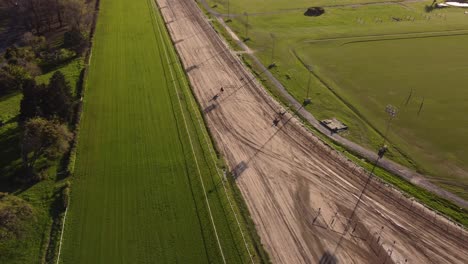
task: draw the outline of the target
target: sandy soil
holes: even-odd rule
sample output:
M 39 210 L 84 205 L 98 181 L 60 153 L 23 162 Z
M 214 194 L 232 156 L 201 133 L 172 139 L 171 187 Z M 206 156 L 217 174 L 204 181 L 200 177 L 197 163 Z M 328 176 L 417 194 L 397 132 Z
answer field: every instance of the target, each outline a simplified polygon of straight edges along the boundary
M 406 198 L 397 191 L 381 183 L 373 177 L 370 181 L 366 173 L 330 148 L 305 129 L 299 121 L 289 113 L 281 115 L 282 107 L 269 96 L 255 79 L 244 67 L 237 57 L 216 34 L 193 0 L 157 0 L 199 102 L 204 110 L 208 125 L 218 145 L 236 176 L 238 184 L 243 194 L 263 243 L 274 263 L 384 263 L 464 263 L 468 258 L 468 233 L 417 203 Z M 360 195 L 366 185 L 366 191 Z M 219 91 L 224 86 L 224 92 Z

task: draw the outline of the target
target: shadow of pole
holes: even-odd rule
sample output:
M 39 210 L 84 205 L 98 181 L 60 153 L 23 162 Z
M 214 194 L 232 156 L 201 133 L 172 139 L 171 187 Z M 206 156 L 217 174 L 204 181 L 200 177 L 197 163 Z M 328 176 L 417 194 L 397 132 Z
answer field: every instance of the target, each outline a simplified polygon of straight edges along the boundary
M 335 255 L 327 251 L 322 255 L 318 263 L 321 264 L 337 264 L 338 262 L 338 261 Z
M 367 188 L 373 177 L 372 177 L 376 167 L 381 157 L 379 155 L 376 160 L 364 186 L 361 192 L 349 218 L 345 226 L 343 234 L 341 235 L 339 240 L 333 252 L 335 256 L 340 247 L 344 237 L 349 229 L 349 227 L 356 212 L 359 206 Z

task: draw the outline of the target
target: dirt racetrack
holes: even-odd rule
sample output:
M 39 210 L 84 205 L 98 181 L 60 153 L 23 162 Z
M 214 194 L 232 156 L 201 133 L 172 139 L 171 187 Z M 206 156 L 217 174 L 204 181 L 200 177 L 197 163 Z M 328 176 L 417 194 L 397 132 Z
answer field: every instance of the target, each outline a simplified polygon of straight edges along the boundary
M 247 71 L 237 57 L 218 36 L 193 0 L 156 0 L 188 75 L 194 92 L 204 112 L 210 130 L 220 150 L 234 173 L 263 243 L 274 263 L 465 263 L 468 258 L 468 233 L 462 229 L 373 178 L 369 181 L 368 174 L 328 147 L 303 127 L 299 121 L 289 113 L 279 114 L 285 110 L 267 94 L 251 73 Z M 356 205 L 364 186 L 367 187 L 360 202 Z

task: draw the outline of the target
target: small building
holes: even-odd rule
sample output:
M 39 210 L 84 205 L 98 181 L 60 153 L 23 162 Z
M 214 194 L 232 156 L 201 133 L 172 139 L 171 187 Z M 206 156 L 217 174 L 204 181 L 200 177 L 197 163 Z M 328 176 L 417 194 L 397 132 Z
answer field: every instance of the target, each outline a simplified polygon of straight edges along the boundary
M 343 131 L 348 129 L 348 127 L 344 124 L 335 118 L 331 118 L 333 119 L 327 119 L 320 121 L 320 123 L 332 132 L 335 133 Z

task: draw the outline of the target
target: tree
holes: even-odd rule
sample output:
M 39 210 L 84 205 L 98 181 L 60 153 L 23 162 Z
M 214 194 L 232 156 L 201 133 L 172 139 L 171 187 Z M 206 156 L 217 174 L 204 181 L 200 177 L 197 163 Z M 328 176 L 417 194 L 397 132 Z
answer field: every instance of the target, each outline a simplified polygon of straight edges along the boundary
M 92 19 L 93 12 L 89 5 L 86 4 L 84 0 L 70 0 L 65 2 L 64 3 L 64 8 L 65 18 L 67 22 L 71 27 L 82 31 L 84 27 L 85 28 L 91 23 Z
M 55 6 L 56 10 L 57 18 L 59 22 L 59 26 L 62 27 L 63 25 L 62 15 L 63 5 L 62 1 L 58 0 L 55 0 Z
M 39 53 L 41 51 L 46 49 L 47 48 L 47 44 L 46 39 L 44 36 L 37 36 L 35 35 L 31 32 L 25 32 L 22 37 L 22 41 L 25 45 L 30 46 L 35 53 Z
M 68 2 L 68 0 L 27 0 L 17 1 L 5 0 L 9 8 L 8 12 L 12 18 L 16 20 L 23 25 L 26 30 L 30 31 L 34 30 L 37 35 L 38 35 L 45 31 L 51 31 L 54 25 L 58 22 L 61 28 L 63 25 L 63 3 Z
M 64 47 L 66 48 L 73 49 L 76 53 L 81 53 L 85 50 L 87 42 L 85 37 L 81 32 L 79 29 L 73 27 L 72 29 L 64 34 Z
M 18 87 L 17 87 L 15 79 L 12 75 L 3 69 L 0 69 L 0 96 L 12 91 L 17 90 Z
M 57 118 L 63 122 L 68 122 L 71 118 L 73 110 L 73 105 L 74 103 L 70 85 L 66 80 L 64 75 L 59 70 L 51 77 L 47 86 L 43 85 L 38 85 L 34 80 L 29 79 L 23 83 L 22 87 L 23 97 L 20 104 L 20 122 L 24 122 L 35 117 L 43 117 L 51 120 Z
M 70 120 L 73 108 L 73 96 L 71 91 L 71 87 L 66 80 L 64 75 L 60 71 L 56 71 L 50 79 L 49 84 L 42 97 L 41 104 L 41 108 L 43 116 L 49 119 L 56 117 L 63 121 L 67 122 Z
M 23 239 L 26 234 L 32 230 L 28 229 L 33 227 L 36 219 L 32 206 L 22 199 L 14 195 L 6 193 L 0 192 L 0 242 L 5 243 L 5 241 Z M 2 253 L 8 254 L 8 248 L 6 251 L 2 251 Z
M 46 89 L 45 85 L 37 85 L 33 79 L 28 79 L 30 80 L 25 81 L 22 87 L 23 97 L 20 103 L 20 114 L 19 118 L 20 122 L 24 122 L 31 118 L 36 117 L 42 115 L 41 105 L 41 101 L 45 90 Z
M 7 65 L 0 69 L 0 95 L 3 95 L 9 92 L 21 89 L 25 81 L 32 78 L 26 70 L 20 66 L 16 65 Z
M 18 50 L 16 46 L 12 46 L 8 48 L 7 48 L 4 54 L 4 58 L 6 59 L 8 63 L 12 64 L 16 64 L 17 58 L 17 56 Z
M 69 143 L 73 136 L 66 126 L 61 124 L 55 120 L 51 121 L 37 117 L 29 120 L 24 124 L 22 136 L 22 161 L 25 175 L 22 176 L 29 178 L 35 174 L 34 168 L 36 163 L 39 158 L 44 158 L 47 160 L 51 161 L 56 159 L 65 153 L 69 148 Z
M 35 38 L 35 41 L 29 38 L 29 33 L 23 38 L 23 42 L 30 41 L 34 41 L 34 47 L 28 46 L 23 47 L 19 48 L 14 45 L 6 49 L 6 51 L 3 58 L 7 61 L 7 65 L 3 67 L 13 67 L 9 70 L 14 71 L 18 74 L 26 74 L 34 76 L 40 75 L 41 71 L 37 65 L 37 60 L 35 48 L 39 50 L 44 48 L 46 44 L 40 42 L 45 41 L 45 39 L 41 37 L 39 38 Z M 29 75 L 28 78 L 32 78 Z M 18 68 L 13 68 L 16 66 Z

